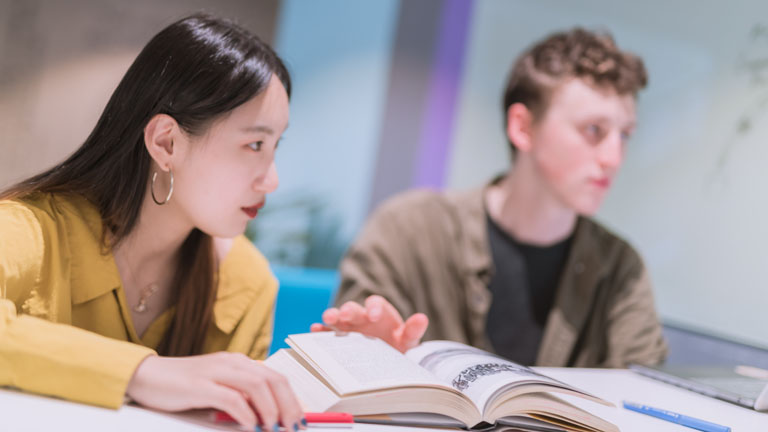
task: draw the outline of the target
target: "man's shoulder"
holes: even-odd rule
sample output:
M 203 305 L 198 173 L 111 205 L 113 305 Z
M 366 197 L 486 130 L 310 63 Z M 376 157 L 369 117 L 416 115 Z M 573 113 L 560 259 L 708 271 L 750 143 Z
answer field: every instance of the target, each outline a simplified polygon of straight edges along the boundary
M 412 211 L 417 212 L 432 208 L 438 209 L 446 206 L 445 192 L 433 189 L 422 188 L 405 191 L 397 194 L 383 201 L 377 210 L 388 212 L 388 211 L 407 212 Z
M 472 207 L 478 207 L 482 209 L 482 193 L 480 189 L 456 191 L 442 191 L 431 189 L 421 188 L 400 193 L 386 200 L 376 209 L 376 213 L 385 214 L 392 217 L 429 219 L 439 216 L 458 216 L 462 211 Z
M 392 244 L 397 243 L 406 243 L 410 245 L 419 240 L 432 244 L 447 241 L 457 241 L 476 231 L 478 226 L 484 224 L 481 194 L 469 192 L 449 192 L 424 189 L 417 189 L 401 193 L 385 201 L 376 208 L 367 221 L 362 235 L 369 240 L 373 238 Z
M 580 235 L 590 246 L 592 253 L 596 254 L 599 261 L 603 263 L 607 266 L 614 267 L 618 266 L 639 268 L 643 267 L 642 257 L 632 244 L 627 240 L 602 223 L 590 218 L 582 217 L 579 222 Z

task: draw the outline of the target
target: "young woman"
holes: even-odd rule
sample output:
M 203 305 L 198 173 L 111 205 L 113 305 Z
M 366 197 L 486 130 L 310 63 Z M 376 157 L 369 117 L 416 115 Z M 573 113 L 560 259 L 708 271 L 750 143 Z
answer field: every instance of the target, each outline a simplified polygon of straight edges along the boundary
M 264 358 L 268 348 L 277 285 L 263 256 L 240 234 L 278 184 L 274 158 L 279 139 L 288 124 L 290 80 L 284 65 L 268 45 L 231 22 L 204 15 L 194 15 L 167 26 L 148 43 L 126 73 L 85 143 L 64 162 L 0 193 L 0 386 L 12 386 L 29 391 L 117 409 L 126 396 L 145 406 L 170 411 L 209 407 L 225 410 L 243 425 L 275 431 L 280 424 L 298 431 L 304 422 L 302 410 L 285 379 L 253 359 Z

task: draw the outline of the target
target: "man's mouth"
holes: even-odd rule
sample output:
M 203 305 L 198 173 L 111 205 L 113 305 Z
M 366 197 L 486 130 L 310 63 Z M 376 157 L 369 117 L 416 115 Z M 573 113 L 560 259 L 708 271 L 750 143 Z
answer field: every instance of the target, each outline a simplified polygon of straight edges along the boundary
M 605 177 L 601 178 L 593 179 L 592 182 L 595 186 L 605 189 L 609 188 L 611 184 L 611 179 L 607 177 Z

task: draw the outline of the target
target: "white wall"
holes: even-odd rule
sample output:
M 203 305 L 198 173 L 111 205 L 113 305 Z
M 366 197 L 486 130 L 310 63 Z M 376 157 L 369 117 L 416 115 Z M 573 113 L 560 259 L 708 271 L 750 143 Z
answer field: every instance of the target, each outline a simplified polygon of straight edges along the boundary
M 768 347 L 768 249 L 768 194 L 762 191 L 768 187 L 768 115 L 768 83 L 756 84 L 743 66 L 745 58 L 768 59 L 768 31 L 752 43 L 753 27 L 768 16 L 768 3 L 758 1 L 706 2 L 691 0 L 634 2 L 542 0 L 495 1 L 478 1 L 472 25 L 449 174 L 449 186 L 464 187 L 480 184 L 508 166 L 508 152 L 503 134 L 500 101 L 507 70 L 516 56 L 529 44 L 550 32 L 579 25 L 611 31 L 620 46 L 643 56 L 650 73 L 650 86 L 640 95 L 638 131 L 629 146 L 626 162 L 598 218 L 630 240 L 642 253 L 655 281 L 658 308 L 665 320 Z
M 278 169 L 282 184 L 274 196 L 274 201 L 285 201 L 302 194 L 318 197 L 341 216 L 342 225 L 341 238 L 352 239 L 365 218 L 385 105 L 391 54 L 396 32 L 399 0 L 380 0 L 360 2 L 355 0 L 285 0 L 281 9 L 275 47 L 287 64 L 295 84 L 291 104 L 291 123 L 278 152 Z

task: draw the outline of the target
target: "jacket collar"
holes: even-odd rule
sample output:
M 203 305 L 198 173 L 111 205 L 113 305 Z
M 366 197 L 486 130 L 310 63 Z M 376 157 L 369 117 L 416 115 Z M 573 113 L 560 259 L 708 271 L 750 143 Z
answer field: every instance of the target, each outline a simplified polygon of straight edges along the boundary
M 448 196 L 457 209 L 459 222 L 463 233 L 461 237 L 461 248 L 465 270 L 469 273 L 476 275 L 487 282 L 490 282 L 494 269 L 490 248 L 484 198 L 487 188 L 494 184 L 497 180 L 494 181 L 483 187 L 461 192 L 449 192 Z
M 493 275 L 494 269 L 487 231 L 487 225 L 484 198 L 486 187 L 461 192 L 448 192 L 446 196 L 456 211 L 457 222 L 456 226 L 460 233 L 457 237 L 461 266 L 462 280 L 467 307 L 466 328 L 468 340 L 474 345 L 493 350 L 486 332 L 486 323 L 487 315 L 492 299 L 491 293 L 487 288 Z
M 602 248 L 596 231 L 597 225 L 588 218 L 579 217 L 575 230 L 570 252 L 561 274 L 553 307 L 549 314 L 537 359 L 537 365 L 567 365 L 571 363 L 571 355 L 578 341 L 578 337 L 589 318 L 600 280 L 604 278 L 609 270 L 601 258 Z

